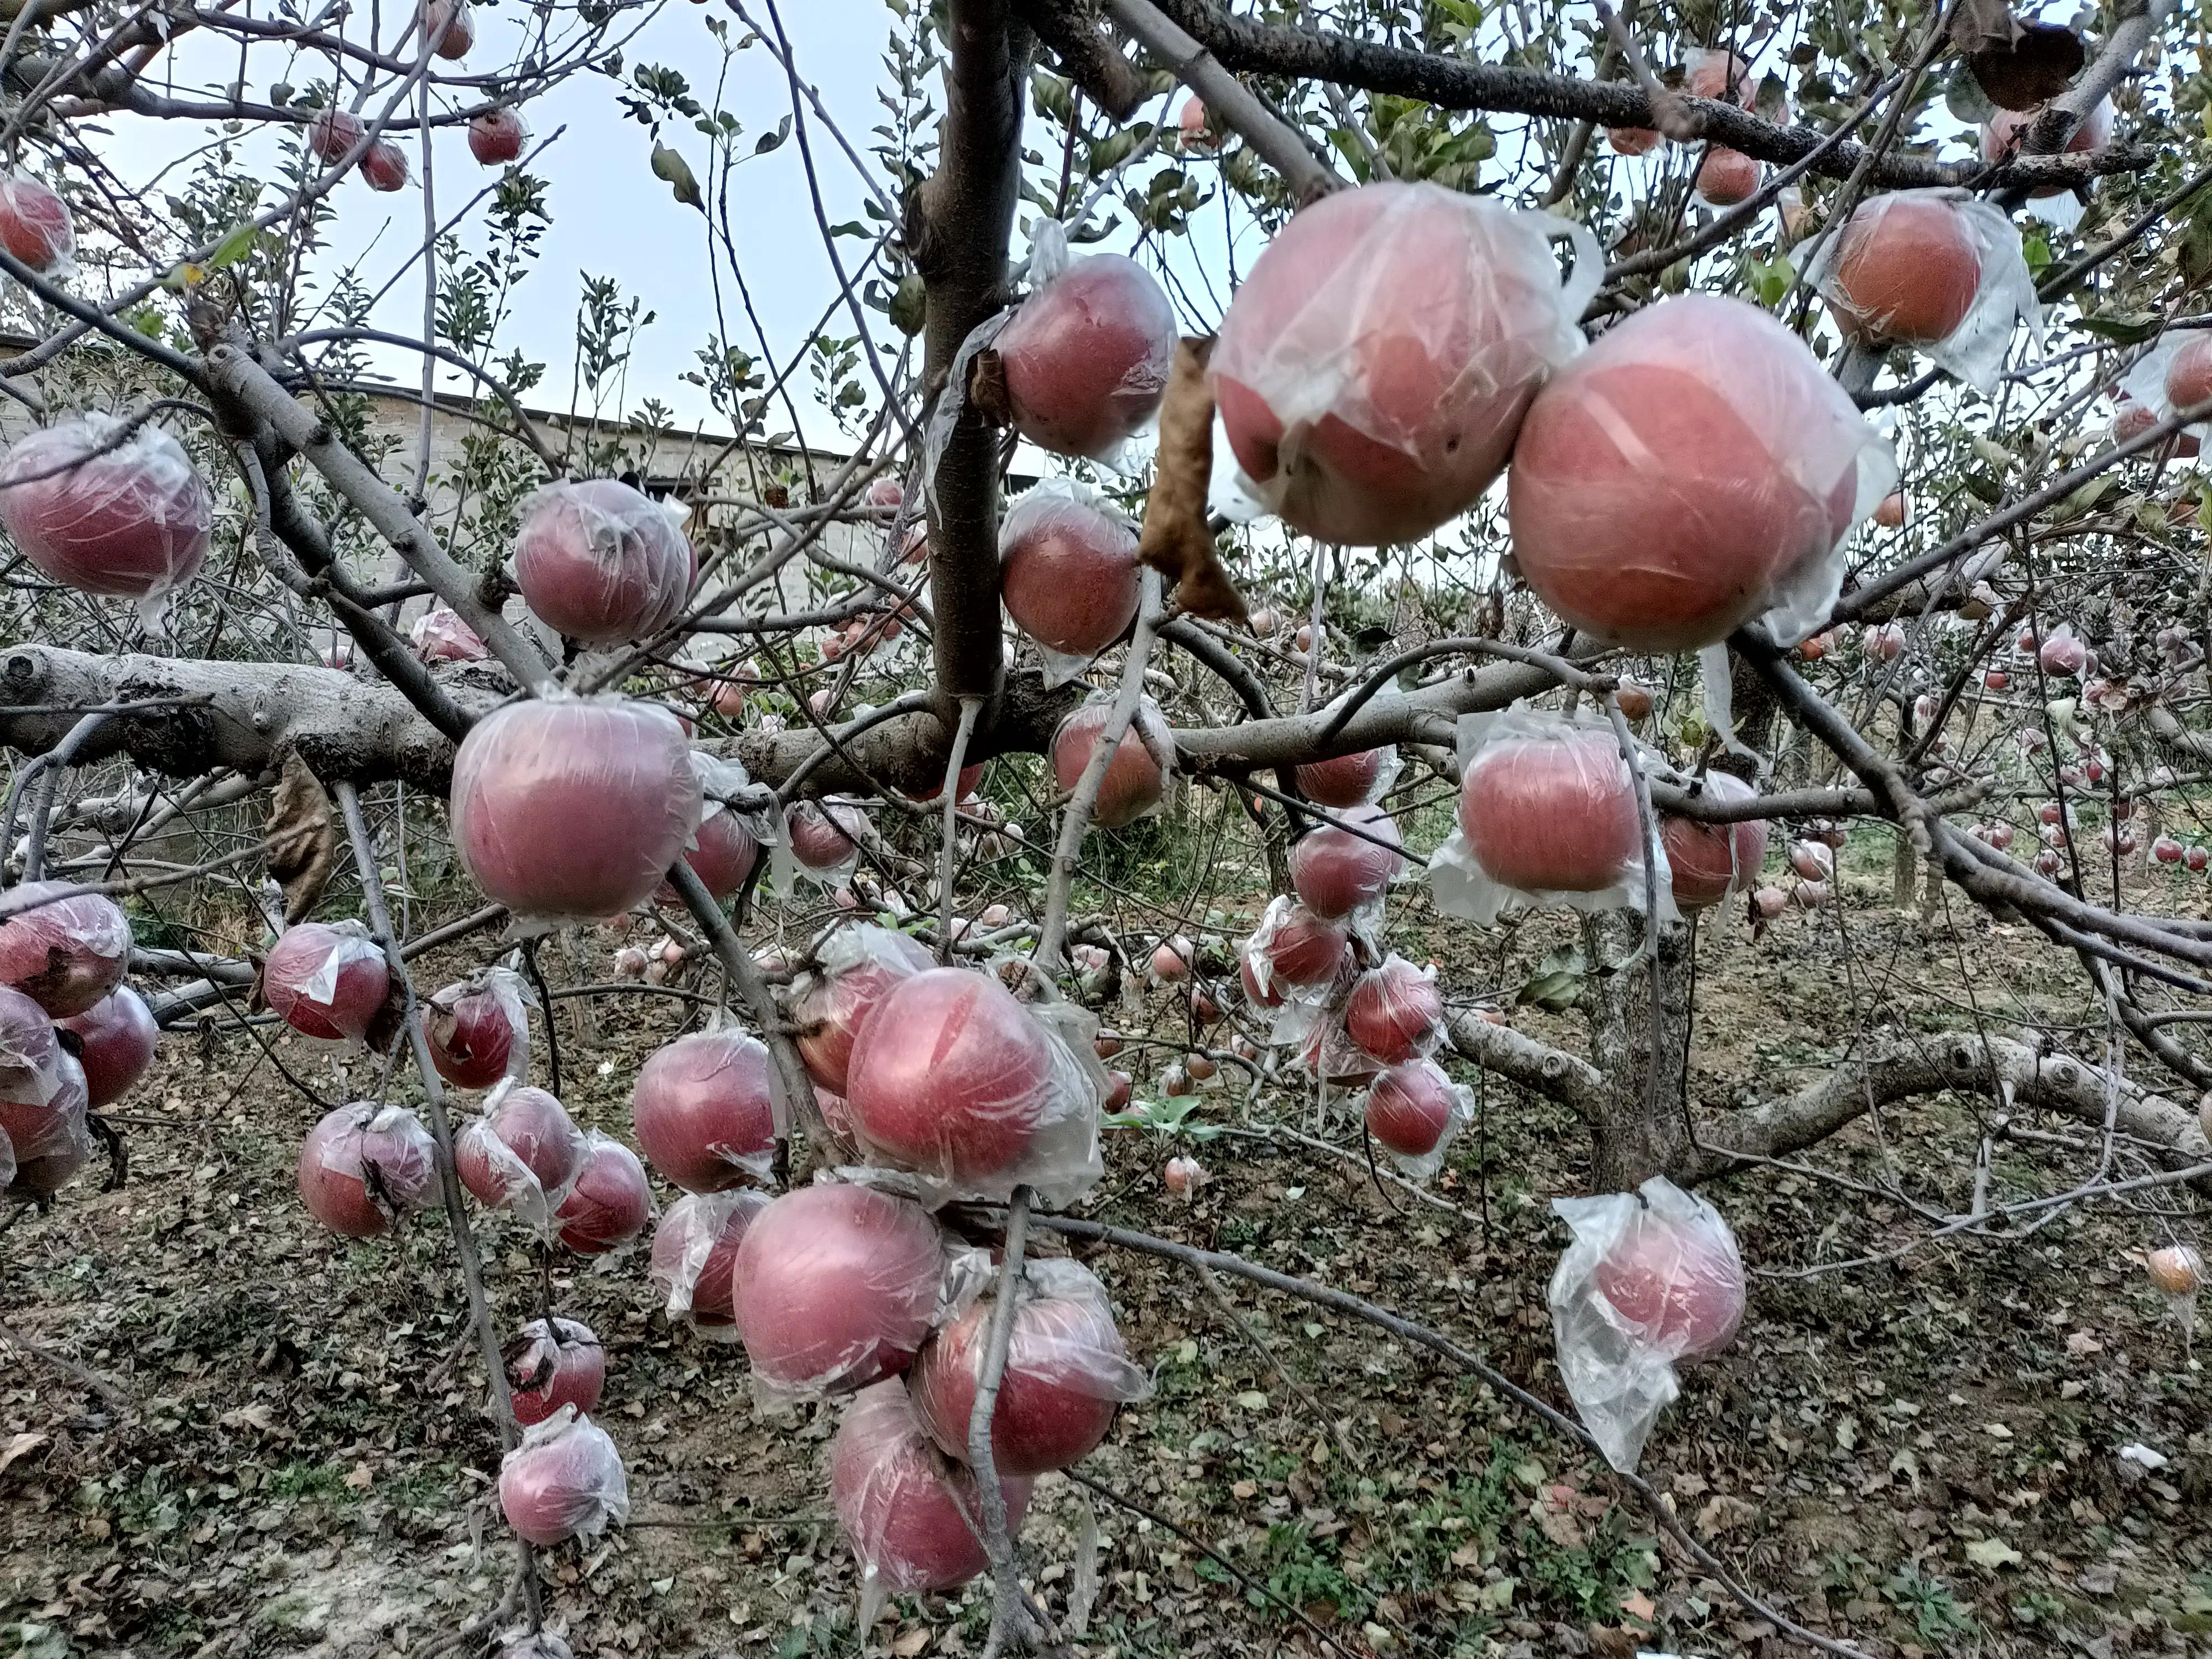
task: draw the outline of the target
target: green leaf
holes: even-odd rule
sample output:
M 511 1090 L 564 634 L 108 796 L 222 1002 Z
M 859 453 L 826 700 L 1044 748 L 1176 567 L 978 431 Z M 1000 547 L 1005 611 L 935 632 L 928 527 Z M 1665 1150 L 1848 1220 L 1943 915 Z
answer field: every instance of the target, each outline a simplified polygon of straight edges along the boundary
M 655 175 L 669 184 L 676 201 L 704 211 L 703 199 L 695 176 L 687 161 L 675 149 L 655 142 L 651 158 L 651 169 Z
M 214 268 L 227 268 L 240 263 L 252 250 L 258 234 L 257 228 L 249 222 L 232 229 L 215 248 L 205 263 Z
M 2113 313 L 2099 313 L 2079 319 L 2079 327 L 2124 345 L 2140 343 L 2157 332 L 2162 325 L 2163 319 L 2159 313 L 2126 314 Z

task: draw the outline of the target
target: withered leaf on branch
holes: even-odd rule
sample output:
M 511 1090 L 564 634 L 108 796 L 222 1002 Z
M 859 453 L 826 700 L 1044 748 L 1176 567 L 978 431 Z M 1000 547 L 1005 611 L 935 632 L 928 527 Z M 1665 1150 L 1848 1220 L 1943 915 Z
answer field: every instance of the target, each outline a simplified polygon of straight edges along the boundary
M 287 925 L 303 920 L 320 896 L 335 867 L 337 842 L 332 803 L 317 777 L 295 751 L 286 755 L 275 791 L 265 832 L 268 842 L 267 868 L 283 890 Z
M 2008 0 L 1959 0 L 1950 16 L 1948 29 L 1954 47 L 1966 57 L 1990 48 L 2007 49 L 2019 38 L 2023 27 L 2011 11 Z
M 2007 43 L 1990 45 L 1972 52 L 1967 60 L 1971 73 L 1991 102 L 2004 109 L 2017 112 L 2033 109 L 2063 93 L 2086 61 L 2086 51 L 2079 36 L 2064 26 L 2039 22 L 2020 27 L 2014 38 Z
M 1214 404 L 1206 369 L 1215 339 L 1208 335 L 1180 340 L 1159 415 L 1155 479 L 1147 499 L 1139 544 L 1139 560 L 1176 582 L 1176 599 L 1182 611 L 1200 617 L 1243 623 L 1248 610 L 1221 562 L 1208 519 Z

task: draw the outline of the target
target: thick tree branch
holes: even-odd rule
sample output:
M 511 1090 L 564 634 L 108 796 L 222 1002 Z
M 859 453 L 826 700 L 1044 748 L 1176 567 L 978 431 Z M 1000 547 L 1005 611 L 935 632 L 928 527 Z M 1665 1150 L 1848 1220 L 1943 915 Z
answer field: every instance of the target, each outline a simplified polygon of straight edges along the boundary
M 1583 1060 L 1471 1013 L 1460 1015 L 1448 1027 L 1452 1047 L 1466 1060 L 1532 1092 L 1570 1109 L 1588 1122 L 1600 1121 L 1607 1080 L 1595 1066 Z

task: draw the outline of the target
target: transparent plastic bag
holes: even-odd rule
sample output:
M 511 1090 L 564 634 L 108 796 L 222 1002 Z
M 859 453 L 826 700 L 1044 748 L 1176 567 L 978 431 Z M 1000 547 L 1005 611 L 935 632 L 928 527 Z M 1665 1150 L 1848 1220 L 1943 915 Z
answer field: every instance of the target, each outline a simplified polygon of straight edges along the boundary
M 1516 704 L 1504 712 L 1462 715 L 1457 731 L 1462 780 L 1455 831 L 1431 858 L 1429 874 L 1437 909 L 1488 926 L 1506 911 L 1523 908 L 1565 908 L 1586 912 L 1645 907 L 1644 866 L 1654 862 L 1661 921 L 1676 920 L 1664 849 L 1642 836 L 1635 786 L 1609 723 L 1592 718 L 1574 719 Z
M 1266 1004 L 1310 1004 L 1331 1000 L 1347 956 L 1348 927 L 1343 919 L 1320 916 L 1305 905 L 1282 894 L 1271 898 L 1260 923 L 1246 942 L 1243 954 L 1249 979 Z
M 1039 649 L 1048 688 L 1073 679 L 1128 629 L 1137 613 L 1140 587 L 1135 529 L 1099 492 L 1076 480 L 1057 476 L 1044 480 L 1011 502 L 1001 522 L 1000 544 L 1001 598 L 1010 617 Z
M 15 1180 L 18 1167 L 12 1142 L 4 1128 L 0 1128 L 0 1194 L 6 1194 Z M 0 1107 L 0 1112 L 4 1112 L 4 1107 Z
M 1369 546 L 1415 540 L 1470 507 L 1504 466 L 1524 410 L 1546 376 L 1583 349 L 1577 319 L 1599 283 L 1605 262 L 1594 236 L 1582 225 L 1425 183 L 1384 182 L 1334 193 L 1300 210 L 1263 252 L 1230 306 L 1209 367 L 1227 446 L 1244 475 L 1240 485 L 1297 529 L 1326 541 Z M 1563 284 L 1551 242 L 1571 243 L 1574 270 Z
M 410 640 L 418 655 L 428 663 L 484 660 L 489 653 L 473 628 L 455 611 L 439 605 L 424 612 L 410 628 Z
M 519 1535 L 539 1547 L 550 1547 L 570 1538 L 592 1539 L 611 1525 L 626 1523 L 630 1510 L 626 1472 L 613 1439 L 590 1418 L 565 1405 L 553 1415 L 526 1430 L 521 1442 L 502 1457 L 498 1485 L 501 1507 L 508 1523 Z
M 565 1406 L 582 1415 L 597 1408 L 604 1389 L 606 1369 L 606 1351 L 592 1328 L 579 1320 L 538 1318 L 526 1323 L 501 1354 L 516 1421 L 525 1428 L 547 1419 Z
M 332 924 L 302 922 L 287 929 L 270 949 L 264 963 L 262 990 L 268 1006 L 299 1034 L 316 1041 L 358 1047 L 386 1006 L 390 987 L 385 953 L 359 921 L 349 920 Z
M 50 186 L 25 170 L 11 167 L 0 176 L 0 235 L 9 252 L 38 274 L 63 282 L 76 275 L 73 219 L 67 205 Z
M 689 759 L 702 790 L 702 815 L 683 857 L 714 898 L 725 902 L 735 896 L 751 875 L 763 845 L 772 846 L 781 837 L 783 814 L 772 789 L 753 783 L 743 764 L 694 749 Z M 682 902 L 672 884 L 664 882 L 657 892 L 658 902 L 667 908 L 680 908 Z
M 1346 981 L 1340 978 L 1328 1003 L 1289 1004 L 1277 1012 L 1272 1041 L 1295 1050 L 1298 1065 L 1319 1083 L 1339 1088 L 1358 1088 L 1383 1069 L 1382 1064 L 1353 1041 L 1345 1026 L 1344 1005 Z
M 2172 417 L 2179 411 L 2169 393 L 2168 382 L 2182 354 L 2205 337 L 2203 331 L 2176 329 L 2164 333 L 2131 365 L 2118 384 L 2119 400 L 2124 411 L 2130 404 L 2148 413 L 2148 420 L 2137 415 L 2137 432 Z M 2192 440 L 2199 446 L 2212 436 L 2212 421 L 2204 421 L 2181 428 L 2182 449 Z M 2126 435 L 2118 432 L 2119 421 L 2115 421 L 2115 439 Z
M 665 1296 L 668 1318 L 684 1321 L 702 1336 L 720 1342 L 736 1342 L 735 1266 L 739 1249 L 752 1222 L 772 1201 L 769 1194 L 755 1189 L 685 1194 L 664 1212 L 656 1224 L 647 1277 Z
M 1358 975 L 1346 1000 L 1344 1014 L 1346 1035 L 1357 1046 L 1384 1065 L 1401 1065 L 1433 1054 L 1443 1040 L 1445 1015 L 1434 966 L 1421 969 L 1394 952 L 1378 966 Z
M 935 965 L 927 950 L 909 936 L 872 924 L 852 924 L 833 932 L 817 950 L 818 971 L 801 977 L 794 986 L 790 1012 L 797 1048 L 811 1079 L 820 1087 L 842 1096 L 847 1092 L 852 1050 L 872 1012 L 897 983 Z
M 1679 911 L 1708 908 L 1756 884 L 1764 863 L 1769 839 L 1769 826 L 1764 819 L 1741 820 L 1731 823 L 1711 823 L 1680 815 L 1662 815 L 1659 821 L 1660 838 L 1668 860 L 1670 891 Z M 1703 793 L 1717 803 L 1732 803 L 1753 799 L 1758 793 L 1753 786 L 1730 774 L 1716 770 L 1706 773 L 1701 781 Z
M 1125 730 L 1102 780 L 1091 821 L 1093 828 L 1118 829 L 1158 811 L 1165 801 L 1176 764 L 1173 734 L 1157 703 L 1145 696 Z M 1051 751 L 1055 779 L 1062 793 L 1072 793 L 1085 773 L 1098 740 L 1109 723 L 1118 695 L 1100 690 L 1063 720 L 1054 737 Z
M 1288 866 L 1299 899 L 1319 916 L 1348 917 L 1379 902 L 1391 882 L 1404 872 L 1407 864 L 1395 818 L 1380 805 L 1364 803 L 1342 809 L 1299 838 L 1291 849 Z
M 775 850 L 778 890 L 788 895 L 793 865 L 817 884 L 833 889 L 848 884 L 859 866 L 859 847 L 872 830 L 866 813 L 854 803 L 834 799 L 820 801 L 804 799 L 791 803 L 783 814 L 783 835 Z
M 2023 321 L 2039 341 L 2042 311 L 2015 224 L 1996 204 L 1957 189 L 1919 189 L 1881 194 L 1863 201 L 1840 231 L 1825 239 L 1804 278 L 1821 295 L 1847 336 L 1865 344 L 1909 344 L 1987 398 L 1996 390 L 2015 325 Z
M 127 917 L 110 898 L 64 880 L 21 883 L 0 896 L 0 982 L 29 996 L 56 1020 L 86 1012 L 123 981 L 133 940 Z
M 649 1054 L 638 1073 L 631 1099 L 635 1139 L 656 1172 L 690 1193 L 711 1192 L 771 1178 L 778 1143 L 789 1130 L 769 1051 L 763 1042 L 733 1026 L 683 1036 Z
M 44 1108 L 61 1089 L 63 1051 L 50 1017 L 29 996 L 0 985 L 0 1109 L 9 1106 Z
M 213 497 L 179 441 L 149 421 L 119 439 L 126 422 L 103 413 L 84 413 L 32 431 L 10 446 L 0 461 L 0 523 L 25 556 L 48 577 L 82 592 L 135 601 L 148 624 L 157 625 L 173 591 L 191 580 L 202 565 L 213 532 Z
M 580 1255 L 602 1255 L 626 1246 L 643 1232 L 657 1209 L 641 1162 L 627 1146 L 595 1130 L 585 1131 L 586 1158 L 565 1194 L 553 1206 L 552 1222 L 561 1244 Z
M 854 1139 L 867 1164 L 909 1174 L 913 1194 L 932 1208 L 956 1199 L 1006 1200 L 1018 1186 L 1030 1186 L 1047 1206 L 1064 1206 L 1090 1190 L 1103 1173 L 1098 1137 L 1101 1104 L 1109 1087 L 1091 1046 L 1097 1024 L 1084 1009 L 1065 1003 L 1024 1005 L 994 975 L 961 968 L 935 968 L 898 982 L 872 1011 L 852 1050 L 845 1100 Z
M 1758 307 L 1721 295 L 1687 294 L 1658 301 L 1615 325 L 1544 385 L 1521 426 L 1508 478 L 1508 521 L 1519 572 L 1553 611 L 1583 631 L 1642 653 L 1670 654 L 1713 645 L 1754 616 L 1786 644 L 1803 638 L 1823 623 L 1840 589 L 1844 538 L 1894 485 L 1898 474 L 1892 449 L 1799 337 Z
M 465 1125 L 455 1140 L 456 1171 L 464 1186 L 486 1207 L 509 1209 L 542 1238 L 550 1243 L 559 1231 L 552 1219 L 584 1169 L 592 1145 L 557 1099 L 543 1090 L 518 1084 L 499 1087 L 484 1103 L 483 1115 Z
M 562 693 L 507 705 L 477 721 L 459 745 L 453 772 L 449 815 L 454 854 L 481 890 L 514 912 L 520 927 L 603 921 L 647 902 L 694 836 L 704 799 L 683 726 L 664 708 L 611 696 L 586 698 Z
M 1374 1078 L 1363 1110 L 1368 1133 L 1408 1177 L 1424 1180 L 1441 1169 L 1450 1144 L 1464 1127 L 1474 1121 L 1475 1108 L 1472 1091 L 1453 1082 L 1435 1061 L 1424 1058 L 1389 1066 Z
M 0 1133 L 11 1145 L 15 1170 L 9 1182 L 23 1182 L 22 1195 L 46 1195 L 54 1191 L 88 1158 L 92 1146 L 87 1121 L 88 1097 L 82 1071 L 76 1060 L 57 1044 L 21 1087 L 26 1096 L 43 1091 L 43 1098 L 15 1100 L 0 1097 Z
M 2001 162 L 2019 158 L 2021 141 L 2044 115 L 2047 106 L 2021 112 L 1998 108 L 1980 132 L 1980 147 L 1984 161 Z M 2052 185 L 2030 191 L 2026 210 L 2058 230 L 2071 231 L 2079 226 L 2086 206 L 2082 198 L 2072 187 Z M 2065 154 L 2091 153 L 2106 148 L 2111 143 L 2113 113 L 2109 100 L 2102 100 L 2077 125 L 2064 149 Z
M 1155 417 L 1165 390 L 1178 335 L 1173 307 L 1157 282 L 1140 265 L 1123 256 L 1109 252 L 1070 258 L 1062 227 L 1048 218 L 1036 226 L 1030 270 L 1032 290 L 992 341 L 1002 367 L 1015 428 L 1028 440 L 1056 454 L 1093 459 L 1120 471 L 1130 470 L 1129 446 Z
M 1297 787 L 1314 804 L 1325 808 L 1348 808 L 1381 799 L 1389 793 L 1403 764 L 1395 744 L 1338 756 L 1324 761 L 1298 764 L 1293 771 Z
M 1025 1261 L 1018 1279 L 1006 1367 L 993 1419 L 993 1457 L 1001 1475 L 1031 1476 L 1067 1468 L 1086 1455 L 1103 1440 L 1119 1405 L 1146 1400 L 1152 1391 L 1148 1373 L 1129 1358 L 1103 1286 L 1088 1269 L 1069 1258 L 1048 1257 Z M 937 1332 L 922 1349 L 908 1379 L 910 1401 L 925 1431 L 948 1456 L 964 1463 L 969 1458 L 968 1435 L 997 1299 L 993 1295 L 974 1300 Z
M 853 1401 L 831 1444 L 831 1491 L 840 1524 L 864 1576 L 860 1628 L 869 1627 L 884 1600 L 891 1595 L 957 1589 L 984 1571 L 988 1560 L 981 1538 L 980 1489 L 973 1474 L 960 1465 L 941 1465 L 912 1407 L 904 1382 L 894 1378 L 866 1389 Z M 1026 1478 L 1002 1476 L 1001 1487 L 1010 1532 L 1018 1532 L 1027 1510 L 1033 1484 Z
M 1729 1346 L 1743 1318 L 1747 1293 L 1744 1271 L 1733 1235 L 1716 1209 L 1656 1176 L 1635 1193 L 1554 1200 L 1553 1207 L 1574 1235 L 1552 1279 L 1549 1294 L 1560 1374 L 1583 1422 L 1613 1468 L 1632 1473 L 1656 1417 L 1679 1394 L 1678 1368 L 1711 1358 Z
M 524 501 L 513 555 L 516 580 L 532 613 L 558 633 L 592 644 L 614 644 L 645 638 L 665 629 L 680 613 L 696 568 L 696 556 L 668 510 L 641 492 L 617 480 L 552 482 Z
M 527 1080 L 531 1038 L 526 1009 L 533 999 L 521 978 L 510 969 L 493 965 L 465 981 L 444 987 L 426 1000 L 422 1015 L 424 1031 L 437 1072 L 447 1083 L 465 1088 L 491 1088 L 501 1083 L 518 1084 Z
M 948 1243 L 936 1223 L 920 1205 L 895 1194 L 847 1181 L 827 1181 L 779 1196 L 753 1219 L 738 1249 L 735 1275 L 737 1328 L 751 1364 L 757 1392 L 771 1401 L 817 1397 L 859 1389 L 906 1368 L 939 1316 L 948 1267 Z
M 437 1200 L 440 1185 L 436 1143 L 412 1112 L 395 1105 L 358 1101 L 333 1109 L 316 1124 L 303 1144 L 297 1171 L 299 1190 L 310 1212 L 335 1231 L 351 1237 L 374 1237 L 384 1233 L 400 1218 L 424 1208 Z

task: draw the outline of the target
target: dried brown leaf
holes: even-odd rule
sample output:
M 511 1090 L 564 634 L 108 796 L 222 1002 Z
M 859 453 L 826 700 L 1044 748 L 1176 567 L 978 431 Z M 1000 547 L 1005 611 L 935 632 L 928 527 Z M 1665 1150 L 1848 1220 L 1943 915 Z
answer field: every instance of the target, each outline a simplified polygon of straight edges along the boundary
M 1247 607 L 1221 562 L 1208 518 L 1214 403 L 1205 370 L 1214 343 L 1211 335 L 1180 340 L 1161 409 L 1154 483 L 1148 496 L 1139 544 L 1139 560 L 1176 582 L 1176 601 L 1183 611 L 1200 617 L 1243 623 L 1247 619 Z
M 287 754 L 274 793 L 266 828 L 268 870 L 283 890 L 287 925 L 304 920 L 319 898 L 336 866 L 337 840 L 333 807 L 327 793 L 307 763 L 295 752 Z

